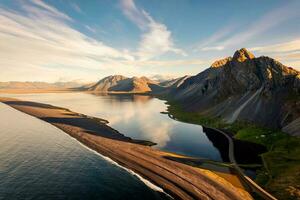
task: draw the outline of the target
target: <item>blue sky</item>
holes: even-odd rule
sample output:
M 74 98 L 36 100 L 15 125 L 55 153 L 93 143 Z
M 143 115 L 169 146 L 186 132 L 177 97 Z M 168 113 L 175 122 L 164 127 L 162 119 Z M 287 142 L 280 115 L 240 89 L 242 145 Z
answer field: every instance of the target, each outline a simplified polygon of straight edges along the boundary
M 0 64 L 1 70 L 0 81 L 16 80 L 21 81 L 61 81 L 80 80 L 85 82 L 94 81 L 111 74 L 120 74 L 128 76 L 154 75 L 159 74 L 172 77 L 199 73 L 209 66 L 214 60 L 233 55 L 235 50 L 245 47 L 252 51 L 257 56 L 266 55 L 277 59 L 286 65 L 300 69 L 300 0 L 288 0 L 240 1 L 236 0 L 226 1 L 178 0 L 59 0 L 0 0 Z

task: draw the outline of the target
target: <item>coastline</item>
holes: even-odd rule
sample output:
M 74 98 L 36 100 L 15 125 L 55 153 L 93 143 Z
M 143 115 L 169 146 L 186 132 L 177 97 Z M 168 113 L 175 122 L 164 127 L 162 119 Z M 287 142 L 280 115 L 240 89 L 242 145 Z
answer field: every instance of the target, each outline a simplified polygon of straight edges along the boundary
M 144 95 L 156 97 L 154 96 L 157 96 L 149 91 L 128 91 L 130 92 L 124 91 L 93 91 L 85 90 L 78 88 L 69 88 L 55 89 L 48 88 L 50 89 L 45 88 L 47 89 L 0 89 L 0 95 L 1 93 L 3 94 L 7 93 L 8 94 L 17 94 L 40 93 L 61 93 L 80 92 L 97 95 L 116 95 L 120 94 L 137 95 Z
M 10 98 L 0 98 L 0 101 L 20 111 L 36 117 L 53 125 L 62 130 L 89 148 L 112 160 L 122 166 L 133 171 L 142 177 L 150 181 L 164 190 L 164 191 L 177 199 L 252 199 L 252 197 L 246 192 L 233 186 L 233 185 L 216 175 L 205 173 L 193 167 L 163 158 L 166 153 L 141 144 L 141 142 L 127 137 L 110 128 L 104 123 L 99 122 L 80 114 L 61 108 L 44 104 L 19 100 Z
M 139 179 L 146 185 L 152 189 L 159 192 L 166 194 L 167 196 L 171 196 L 170 195 L 166 193 L 163 189 L 155 185 L 149 181 L 150 180 L 145 179 L 138 174 L 131 170 L 120 165 L 119 164 L 108 157 L 104 156 L 96 151 L 86 146 L 79 141 L 69 135 L 68 135 L 71 139 L 75 140 L 80 145 L 84 148 L 101 157 L 105 160 L 112 164 L 117 166 L 125 170 L 131 174 L 135 176 Z

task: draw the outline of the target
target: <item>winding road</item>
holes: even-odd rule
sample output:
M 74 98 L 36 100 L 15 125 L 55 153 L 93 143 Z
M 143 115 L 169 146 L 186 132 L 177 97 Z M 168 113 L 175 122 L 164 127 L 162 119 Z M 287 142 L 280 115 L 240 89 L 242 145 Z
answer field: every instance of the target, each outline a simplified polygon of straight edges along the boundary
M 277 200 L 277 198 L 276 198 L 262 188 L 251 179 L 247 176 L 246 176 L 242 170 L 238 165 L 235 159 L 234 152 L 234 143 L 232 139 L 229 135 L 222 131 L 221 130 L 209 127 L 211 129 L 222 134 L 228 139 L 229 145 L 229 159 L 232 164 L 232 166 L 236 171 L 238 174 L 238 175 L 242 182 L 246 184 L 246 186 L 254 192 L 256 193 L 263 198 L 267 200 Z

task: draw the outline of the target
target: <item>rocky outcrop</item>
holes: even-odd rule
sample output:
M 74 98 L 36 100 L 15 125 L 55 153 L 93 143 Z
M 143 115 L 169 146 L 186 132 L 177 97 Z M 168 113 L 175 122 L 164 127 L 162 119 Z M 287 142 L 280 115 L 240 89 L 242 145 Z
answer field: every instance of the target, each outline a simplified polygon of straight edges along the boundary
M 176 90 L 172 91 L 172 97 L 183 105 L 186 110 L 198 112 L 211 117 L 221 117 L 226 123 L 231 123 L 237 120 L 243 120 L 257 123 L 269 127 L 278 128 L 289 127 L 288 125 L 300 116 L 300 107 L 297 103 L 299 99 L 300 85 L 300 73 L 296 70 L 290 67 L 285 66 L 279 62 L 271 58 L 263 56 L 257 58 L 251 53 L 244 48 L 235 52 L 233 57 L 230 57 L 214 62 L 211 67 L 200 73 L 185 80 Z M 300 127 L 293 129 L 293 134 L 300 131 Z M 287 128 L 283 130 L 291 130 Z
M 232 60 L 232 58 L 230 57 L 225 58 L 220 60 L 215 61 L 211 66 L 212 68 L 216 68 L 224 66 L 226 64 Z

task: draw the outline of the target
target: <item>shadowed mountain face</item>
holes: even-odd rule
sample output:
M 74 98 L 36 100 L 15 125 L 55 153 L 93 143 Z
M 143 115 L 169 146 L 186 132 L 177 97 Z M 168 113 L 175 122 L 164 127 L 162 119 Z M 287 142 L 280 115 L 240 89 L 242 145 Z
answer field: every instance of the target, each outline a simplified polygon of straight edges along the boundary
M 169 88 L 170 89 L 174 89 L 179 87 L 186 79 L 190 77 L 190 76 L 187 75 L 182 77 L 177 78 L 164 81 L 160 83 L 160 86 Z
M 300 115 L 300 105 L 299 101 L 300 87 L 300 74 L 298 71 L 286 66 L 271 58 L 262 56 L 257 58 L 254 55 L 243 48 L 235 52 L 233 57 L 229 57 L 215 62 L 206 70 L 196 75 L 186 79 L 180 86 L 171 92 L 173 98 L 181 103 L 187 111 L 195 111 L 211 117 L 221 117 L 225 122 L 232 123 L 238 120 L 243 120 L 253 122 L 270 127 L 281 128 L 285 131 L 291 134 L 300 134 L 300 126 L 297 126 Z

